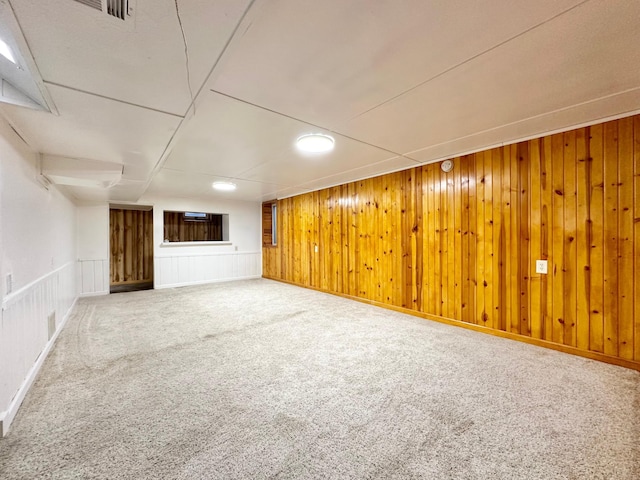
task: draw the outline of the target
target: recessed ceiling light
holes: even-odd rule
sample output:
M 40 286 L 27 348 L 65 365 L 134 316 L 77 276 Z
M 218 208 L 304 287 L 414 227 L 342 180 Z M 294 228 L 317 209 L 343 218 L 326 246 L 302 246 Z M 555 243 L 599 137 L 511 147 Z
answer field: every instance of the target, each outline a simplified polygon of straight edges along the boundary
M 212 187 L 216 190 L 221 191 L 233 191 L 237 188 L 236 184 L 229 182 L 219 181 L 212 183 Z
M 304 152 L 317 153 L 321 153 L 331 151 L 334 147 L 334 140 L 331 136 L 323 134 L 305 134 L 298 138 L 296 142 L 297 147 Z
M 0 54 L 10 61 L 15 64 L 17 63 L 13 54 L 9 46 L 2 40 L 0 40 Z

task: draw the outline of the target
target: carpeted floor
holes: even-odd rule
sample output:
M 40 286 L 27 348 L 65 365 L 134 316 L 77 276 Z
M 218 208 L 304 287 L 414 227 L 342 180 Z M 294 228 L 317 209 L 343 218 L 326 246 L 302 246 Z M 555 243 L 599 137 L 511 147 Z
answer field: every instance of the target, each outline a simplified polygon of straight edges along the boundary
M 262 279 L 159 291 L 142 291 L 80 300 L 17 417 L 7 438 L 0 440 L 0 476 L 3 480 L 40 478 L 169 479 L 361 478 L 494 479 L 640 479 L 640 373 L 532 346 L 435 323 L 321 293 Z

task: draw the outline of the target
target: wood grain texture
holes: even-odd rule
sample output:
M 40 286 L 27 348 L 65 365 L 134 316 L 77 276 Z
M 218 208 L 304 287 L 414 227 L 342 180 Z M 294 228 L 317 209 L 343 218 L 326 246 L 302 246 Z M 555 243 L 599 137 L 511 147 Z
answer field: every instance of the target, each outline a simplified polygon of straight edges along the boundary
M 530 185 L 530 261 L 535 266 L 535 259 L 543 259 L 542 252 L 542 213 L 541 209 L 542 165 L 543 157 L 540 150 L 541 146 L 541 142 L 535 140 L 531 145 Z M 544 298 L 541 291 L 542 278 L 546 275 L 536 273 L 534 267 L 531 274 L 530 285 L 531 293 L 530 316 L 532 336 L 536 338 L 545 338 L 545 323 L 542 311 L 543 311 L 541 301 L 537 300 Z
M 589 129 L 581 129 L 576 132 L 576 227 L 577 231 L 576 240 L 576 295 L 577 299 L 576 316 L 576 346 L 581 349 L 589 349 L 590 311 L 590 299 L 589 295 L 591 274 L 589 261 L 590 257 L 591 233 L 590 192 L 590 183 L 591 161 L 589 156 L 588 141 Z
M 277 201 L 279 245 L 263 249 L 263 276 L 415 312 L 421 316 L 442 318 L 541 342 L 597 358 L 640 363 L 640 136 L 640 115 L 454 158 L 454 170 L 445 174 L 436 163 Z M 548 275 L 535 273 L 535 260 L 548 259 Z
M 633 195 L 634 201 L 634 241 L 633 245 L 634 253 L 634 326 L 634 360 L 640 360 L 640 260 L 640 200 L 640 162 L 640 115 L 633 118 L 634 123 L 633 136 L 634 134 L 633 149 L 634 158 L 633 162 L 634 168 L 634 191 Z
M 540 217 L 541 221 L 540 228 L 540 250 L 538 259 L 544 260 L 548 260 L 548 266 L 552 265 L 551 251 L 552 245 L 552 208 L 553 198 L 551 169 L 552 155 L 552 144 L 551 137 L 546 137 L 541 140 L 540 157 Z M 553 306 L 552 300 L 553 296 L 551 277 L 548 275 L 541 275 L 539 299 L 535 299 L 540 303 L 541 316 L 543 320 L 542 337 L 544 340 L 553 341 L 553 318 L 552 314 Z M 533 250 L 532 254 L 535 256 L 537 252 Z
M 110 209 L 110 285 L 117 285 L 140 283 L 153 282 L 153 210 L 145 211 L 117 209 Z
M 619 347 L 618 342 L 619 325 L 618 296 L 618 230 L 619 216 L 618 189 L 619 189 L 617 156 L 618 152 L 618 122 L 608 122 L 604 127 L 604 230 L 605 234 L 604 245 L 604 257 L 605 261 L 604 276 L 604 352 L 609 355 L 618 356 Z

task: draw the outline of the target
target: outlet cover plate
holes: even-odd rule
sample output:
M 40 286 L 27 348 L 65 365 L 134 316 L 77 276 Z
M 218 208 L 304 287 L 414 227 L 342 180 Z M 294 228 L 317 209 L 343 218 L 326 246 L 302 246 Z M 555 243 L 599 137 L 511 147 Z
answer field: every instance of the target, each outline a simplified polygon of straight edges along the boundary
M 546 260 L 536 260 L 536 273 L 545 274 L 549 273 L 548 272 L 548 261 Z

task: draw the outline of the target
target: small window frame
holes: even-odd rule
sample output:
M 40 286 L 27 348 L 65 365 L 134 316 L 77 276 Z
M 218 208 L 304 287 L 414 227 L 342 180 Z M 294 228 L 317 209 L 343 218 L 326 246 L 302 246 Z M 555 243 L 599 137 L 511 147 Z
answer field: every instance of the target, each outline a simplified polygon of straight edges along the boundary
M 163 210 L 163 244 L 218 244 L 229 243 L 229 214 L 192 211 L 170 210 Z M 219 235 L 215 235 L 216 239 L 208 238 L 200 238 L 202 232 L 182 232 L 186 234 L 191 233 L 193 234 L 183 238 L 180 234 L 176 240 L 175 235 L 169 233 L 167 223 L 167 216 L 173 214 L 178 222 L 178 231 L 199 225 L 210 223 L 220 229 Z M 212 232 L 207 232 L 206 237 L 213 237 Z M 196 236 L 199 238 L 188 238 L 192 236 Z M 219 220 L 214 223 L 214 218 Z
M 272 248 L 277 246 L 277 200 L 273 200 L 262 203 L 261 217 L 262 243 L 263 248 Z

